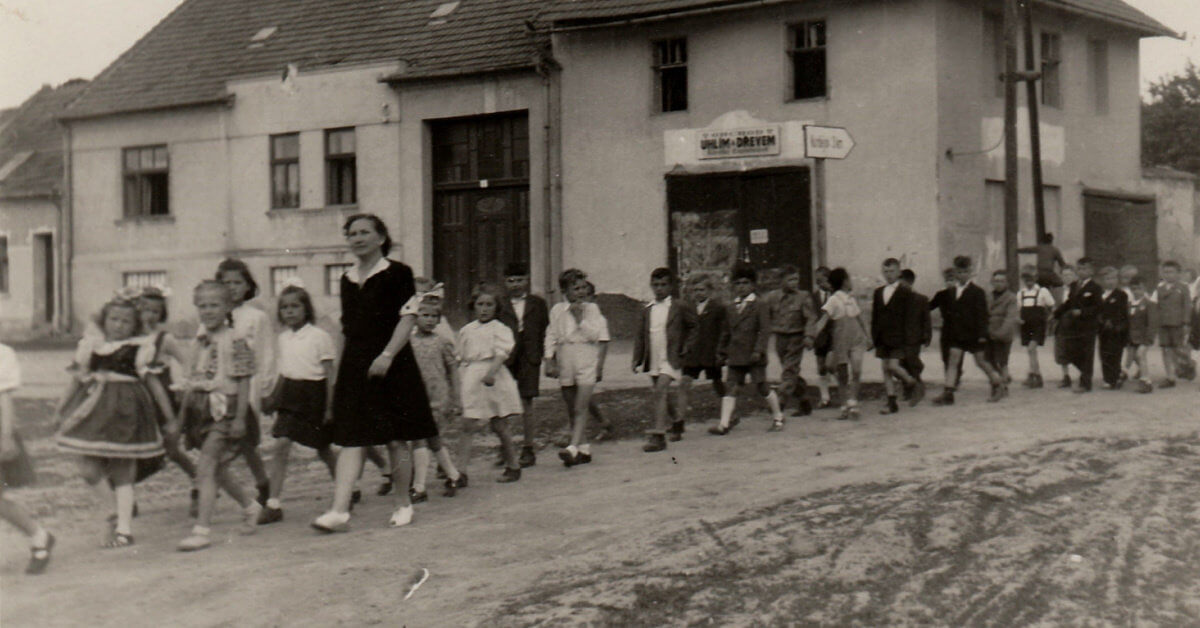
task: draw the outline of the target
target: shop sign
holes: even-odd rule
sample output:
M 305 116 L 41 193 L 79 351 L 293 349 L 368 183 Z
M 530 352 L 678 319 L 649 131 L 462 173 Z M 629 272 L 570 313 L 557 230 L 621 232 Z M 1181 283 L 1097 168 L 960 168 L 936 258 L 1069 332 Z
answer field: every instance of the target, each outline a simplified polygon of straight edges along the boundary
M 751 157 L 780 155 L 781 134 L 779 125 L 765 125 L 767 126 L 727 129 L 708 129 L 698 131 L 698 158 L 703 159 Z

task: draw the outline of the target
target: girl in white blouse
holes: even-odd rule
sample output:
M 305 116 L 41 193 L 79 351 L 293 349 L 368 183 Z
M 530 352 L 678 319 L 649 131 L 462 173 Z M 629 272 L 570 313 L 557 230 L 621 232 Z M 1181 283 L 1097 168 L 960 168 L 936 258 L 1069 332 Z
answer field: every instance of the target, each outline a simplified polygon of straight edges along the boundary
M 504 364 L 515 346 L 515 339 L 510 328 L 495 318 L 500 299 L 492 290 L 480 290 L 472 297 L 471 308 L 476 318 L 461 329 L 458 335 L 458 346 L 461 357 L 461 390 L 464 426 L 459 445 L 459 468 L 466 470 L 469 461 L 474 435 L 486 421 L 500 440 L 506 468 L 498 482 L 516 482 L 522 474 L 516 458 L 512 439 L 507 429 L 507 419 L 524 412 L 517 385 Z

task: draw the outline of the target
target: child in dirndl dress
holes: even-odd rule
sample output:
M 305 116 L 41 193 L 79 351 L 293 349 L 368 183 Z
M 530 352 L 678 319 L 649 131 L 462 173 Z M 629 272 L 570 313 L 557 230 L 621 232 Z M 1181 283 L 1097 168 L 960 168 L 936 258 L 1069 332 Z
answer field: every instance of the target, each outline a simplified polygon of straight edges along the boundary
M 163 457 L 164 451 L 156 418 L 158 409 L 142 378 L 149 375 L 149 365 L 154 353 L 154 345 L 147 337 L 136 335 L 142 330 L 135 302 L 119 298 L 106 303 L 97 320 L 105 336 L 86 335 L 78 344 L 74 364 L 74 376 L 58 408 L 59 426 L 56 436 L 57 447 L 66 453 L 77 455 L 80 473 L 85 482 L 94 488 L 102 501 L 116 503 L 115 525 L 108 528 L 102 546 L 106 548 L 126 547 L 134 543 L 131 527 L 138 461 Z
M 523 409 L 517 384 L 504 364 L 515 346 L 515 339 L 510 328 L 495 318 L 499 305 L 499 295 L 487 290 L 479 290 L 473 298 L 471 306 L 476 318 L 461 329 L 458 338 L 461 362 L 460 371 L 464 427 L 459 446 L 459 465 L 465 470 L 469 462 L 474 434 L 485 421 L 500 440 L 506 469 L 497 482 L 514 482 L 520 479 L 521 471 L 516 458 L 513 442 L 506 425 L 506 418 L 522 414 Z
M 21 378 L 16 353 L 8 345 L 0 344 L 0 517 L 17 527 L 30 538 L 31 557 L 26 569 L 26 574 L 34 575 L 42 573 L 49 561 L 55 538 L 49 533 L 18 504 L 10 500 L 6 494 L 7 489 L 32 485 L 35 477 L 31 462 L 15 426 L 16 421 L 12 395 L 19 386 Z
M 810 344 L 826 325 L 833 324 L 832 346 L 827 363 L 836 370 L 840 390 L 845 390 L 846 394 L 840 419 L 855 419 L 859 418 L 858 395 L 864 354 L 873 348 L 863 320 L 861 308 L 853 294 L 849 273 L 843 268 L 835 268 L 829 275 L 829 283 L 834 292 L 821 308 L 822 314 L 808 334 Z

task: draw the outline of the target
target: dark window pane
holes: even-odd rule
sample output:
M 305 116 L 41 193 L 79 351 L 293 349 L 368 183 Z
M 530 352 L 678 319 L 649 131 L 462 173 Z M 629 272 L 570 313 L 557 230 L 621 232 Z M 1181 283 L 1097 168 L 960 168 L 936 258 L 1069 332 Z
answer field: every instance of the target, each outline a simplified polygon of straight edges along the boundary
M 661 108 L 662 112 L 682 111 L 687 109 L 687 72 L 686 67 L 677 67 L 673 68 L 666 68 L 660 71 L 661 83 Z
M 146 180 L 148 184 L 144 187 L 149 191 L 149 201 L 147 205 L 150 215 L 166 215 L 169 213 L 168 200 L 168 176 L 164 173 L 154 174 L 146 175 Z
M 793 97 L 797 99 L 818 98 L 826 95 L 826 54 L 824 49 L 815 49 L 813 50 L 804 50 L 793 53 L 793 78 L 794 92 Z

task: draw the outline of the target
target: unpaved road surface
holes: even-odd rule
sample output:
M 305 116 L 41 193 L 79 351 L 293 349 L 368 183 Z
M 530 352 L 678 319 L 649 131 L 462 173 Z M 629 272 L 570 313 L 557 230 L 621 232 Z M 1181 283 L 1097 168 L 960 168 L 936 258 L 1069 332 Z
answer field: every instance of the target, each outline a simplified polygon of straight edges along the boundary
M 165 471 L 138 488 L 142 515 L 135 521 L 136 547 L 116 551 L 96 548 L 100 516 L 42 434 L 32 442 L 46 486 L 13 494 L 47 519 L 61 540 L 49 573 L 34 579 L 20 575 L 26 556 L 22 538 L 5 529 L 0 582 L 3 626 L 104 625 L 287 626 L 628 625 L 1197 625 L 1200 621 L 1200 512 L 1196 498 L 1200 469 L 1200 396 L 1194 384 L 1148 396 L 1100 391 L 1082 397 L 1058 390 L 1018 391 L 1002 404 L 984 404 L 982 387 L 972 383 L 954 408 L 922 407 L 881 418 L 869 404 L 860 423 L 838 422 L 830 412 L 791 421 L 783 434 L 767 434 L 765 417 L 750 417 L 727 438 L 708 436 L 698 424 L 665 454 L 643 454 L 636 439 L 597 445 L 593 465 L 565 470 L 547 450 L 517 485 L 494 485 L 490 457 L 473 461 L 470 487 L 451 500 L 433 495 L 408 529 L 388 530 L 389 501 L 373 495 L 374 470 L 363 481 L 369 497 L 356 511 L 350 534 L 320 537 L 306 526 L 328 500 L 329 480 L 310 455 L 296 456 L 285 502 L 286 520 L 245 538 L 235 534 L 237 512 L 228 499 L 220 499 L 212 549 L 194 555 L 175 553 L 174 544 L 187 532 L 186 489 L 177 470 Z M 409 600 L 401 600 L 412 575 L 427 568 L 432 576 Z M 617 404 L 617 410 L 638 420 L 638 404 Z

